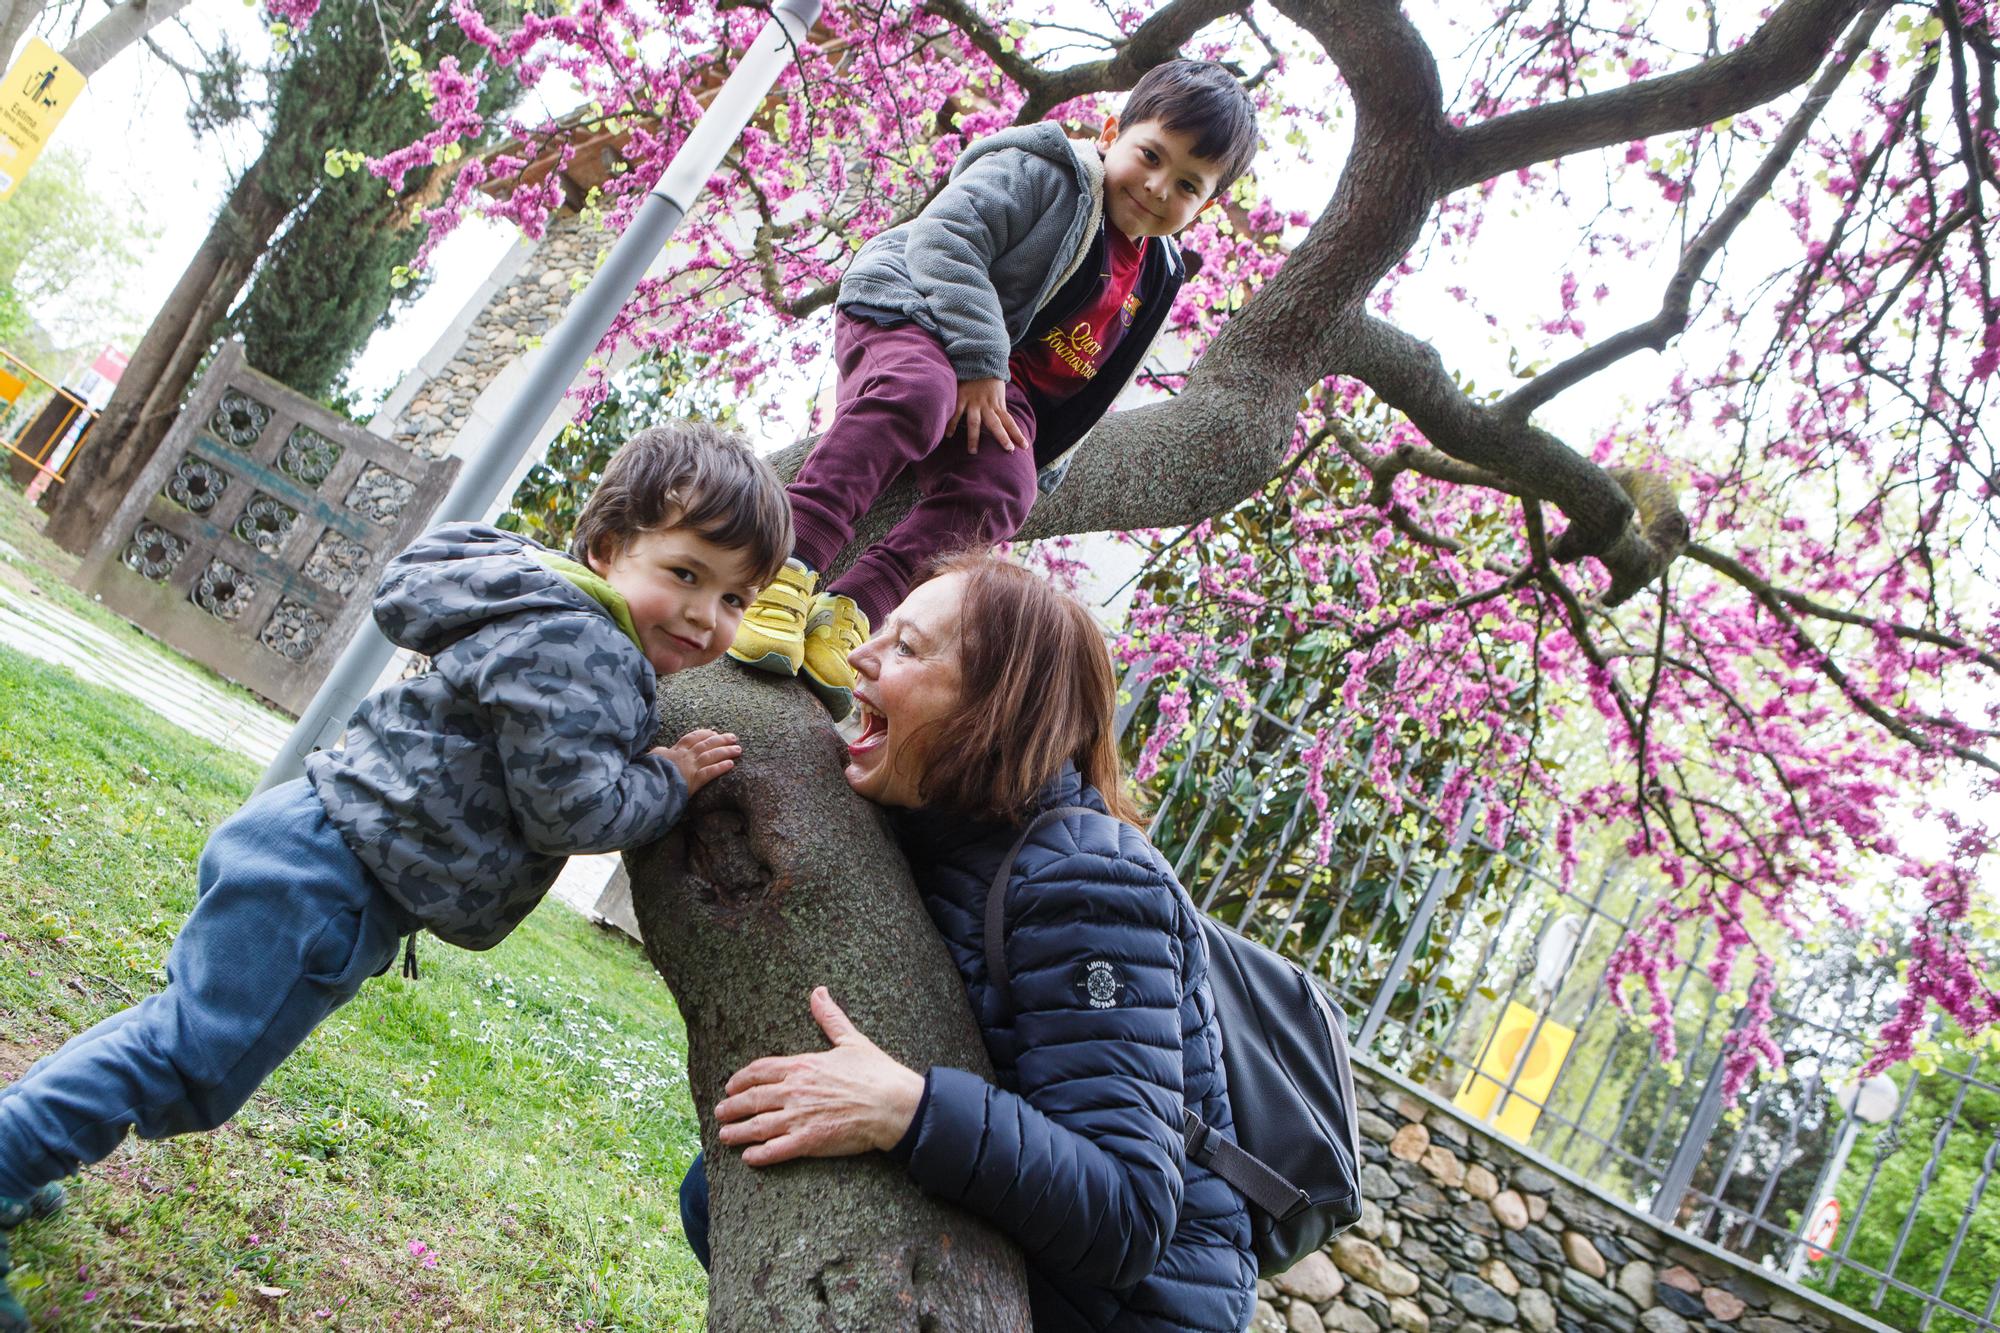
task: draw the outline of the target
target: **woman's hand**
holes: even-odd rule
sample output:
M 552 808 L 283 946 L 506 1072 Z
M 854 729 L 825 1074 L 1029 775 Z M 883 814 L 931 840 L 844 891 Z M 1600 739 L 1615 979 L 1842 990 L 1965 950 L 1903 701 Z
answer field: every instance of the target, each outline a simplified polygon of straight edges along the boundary
M 923 1095 L 924 1077 L 895 1061 L 859 1032 L 822 986 L 812 992 L 810 1004 L 814 1018 L 833 1045 L 829 1051 L 754 1060 L 728 1080 L 725 1099 L 716 1107 L 719 1141 L 726 1145 L 746 1145 L 742 1160 L 750 1166 L 766 1166 L 799 1157 L 845 1156 L 894 1147 L 907 1131 Z

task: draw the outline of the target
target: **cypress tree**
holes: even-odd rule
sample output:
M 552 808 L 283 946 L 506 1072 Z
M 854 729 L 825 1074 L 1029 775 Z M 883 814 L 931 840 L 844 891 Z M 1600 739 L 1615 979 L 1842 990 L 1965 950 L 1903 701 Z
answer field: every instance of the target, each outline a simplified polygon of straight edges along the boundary
M 236 181 L 202 244 L 134 350 L 127 370 L 63 487 L 50 491 L 48 537 L 80 554 L 99 532 L 172 422 L 201 364 L 219 337 L 234 327 L 253 340 L 250 364 L 305 391 L 324 394 L 388 309 L 392 269 L 413 252 L 420 239 L 396 231 L 408 206 L 427 183 L 413 178 L 400 200 L 372 176 L 329 176 L 328 149 L 380 153 L 415 139 L 425 126 L 423 69 L 465 49 L 465 38 L 448 16 L 447 0 L 407 0 L 401 7 L 367 0 L 327 0 L 277 69 L 261 102 L 244 93 L 244 67 L 232 51 L 221 51 L 203 78 L 203 100 L 189 112 L 197 128 L 216 128 L 268 106 L 268 129 L 260 154 Z M 515 87 L 505 74 L 494 74 L 481 103 L 489 111 L 510 97 Z M 264 288 L 233 322 L 228 316 L 248 284 Z
M 441 0 L 425 0 L 379 11 L 367 0 L 334 0 L 322 6 L 275 89 L 273 124 L 286 129 L 289 150 L 277 167 L 276 187 L 303 201 L 261 262 L 229 324 L 243 339 L 249 364 L 307 395 L 332 395 L 350 361 L 387 317 L 393 303 L 414 295 L 417 287 L 392 288 L 392 273 L 414 259 L 423 237 L 414 216 L 413 198 L 428 182 L 415 176 L 399 196 L 363 169 L 329 172 L 325 154 L 332 149 L 377 156 L 409 143 L 429 128 L 425 73 L 449 55 L 470 62 L 469 43 Z M 502 73 L 488 83 L 481 106 L 489 112 L 512 95 L 514 83 Z

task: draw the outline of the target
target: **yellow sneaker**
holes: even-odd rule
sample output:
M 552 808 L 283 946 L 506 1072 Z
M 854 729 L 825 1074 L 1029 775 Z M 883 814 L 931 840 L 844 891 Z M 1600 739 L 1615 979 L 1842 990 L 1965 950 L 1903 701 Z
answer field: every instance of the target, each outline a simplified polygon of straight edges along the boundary
M 847 659 L 870 635 L 868 619 L 848 596 L 822 592 L 815 598 L 807 621 L 802 674 L 807 684 L 826 706 L 836 722 L 846 717 L 851 710 L 856 676 Z
M 766 587 L 744 615 L 727 656 L 754 668 L 779 675 L 796 676 L 805 655 L 805 633 L 818 577 L 797 560 L 788 560 L 773 583 Z

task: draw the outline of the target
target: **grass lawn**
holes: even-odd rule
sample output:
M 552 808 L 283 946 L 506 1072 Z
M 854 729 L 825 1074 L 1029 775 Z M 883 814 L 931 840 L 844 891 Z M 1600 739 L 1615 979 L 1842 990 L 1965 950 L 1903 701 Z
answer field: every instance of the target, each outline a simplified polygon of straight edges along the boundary
M 71 1184 L 72 1208 L 59 1219 L 15 1232 L 13 1283 L 40 1326 L 54 1328 L 289 1328 L 664 1329 L 702 1326 L 706 1283 L 680 1232 L 675 1187 L 699 1140 L 684 1076 L 684 1034 L 669 996 L 637 948 L 550 903 L 498 948 L 479 955 L 420 940 L 421 980 L 381 977 L 313 1036 L 229 1126 L 214 1134 L 127 1145 Z M 208 832 L 247 796 L 257 773 L 248 761 L 180 733 L 134 702 L 0 647 L 0 1079 L 9 1079 L 78 1030 L 158 989 L 169 945 L 192 900 L 196 859 Z

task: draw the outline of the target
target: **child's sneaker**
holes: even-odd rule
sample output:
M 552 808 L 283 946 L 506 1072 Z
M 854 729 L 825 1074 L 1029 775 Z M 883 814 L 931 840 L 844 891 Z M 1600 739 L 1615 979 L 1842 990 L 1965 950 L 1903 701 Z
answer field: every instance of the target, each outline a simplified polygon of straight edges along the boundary
M 753 668 L 781 675 L 796 676 L 805 654 L 806 623 L 818 577 L 796 559 L 789 559 L 774 582 L 765 588 L 743 617 L 728 656 Z
M 24 1200 L 0 1198 L 0 1333 L 26 1333 L 30 1326 L 25 1309 L 14 1295 L 6 1279 L 11 1270 L 9 1232 L 23 1221 L 48 1217 L 62 1209 L 66 1197 L 60 1185 L 52 1182 Z
M 66 1205 L 66 1194 L 60 1183 L 50 1182 L 24 1200 L 0 1198 L 0 1232 L 10 1230 L 28 1220 L 39 1220 L 58 1214 Z
M 856 676 L 847 658 L 869 638 L 869 620 L 851 599 L 843 595 L 823 593 L 815 597 L 806 626 L 803 667 L 804 680 L 825 705 L 837 723 L 850 713 Z

